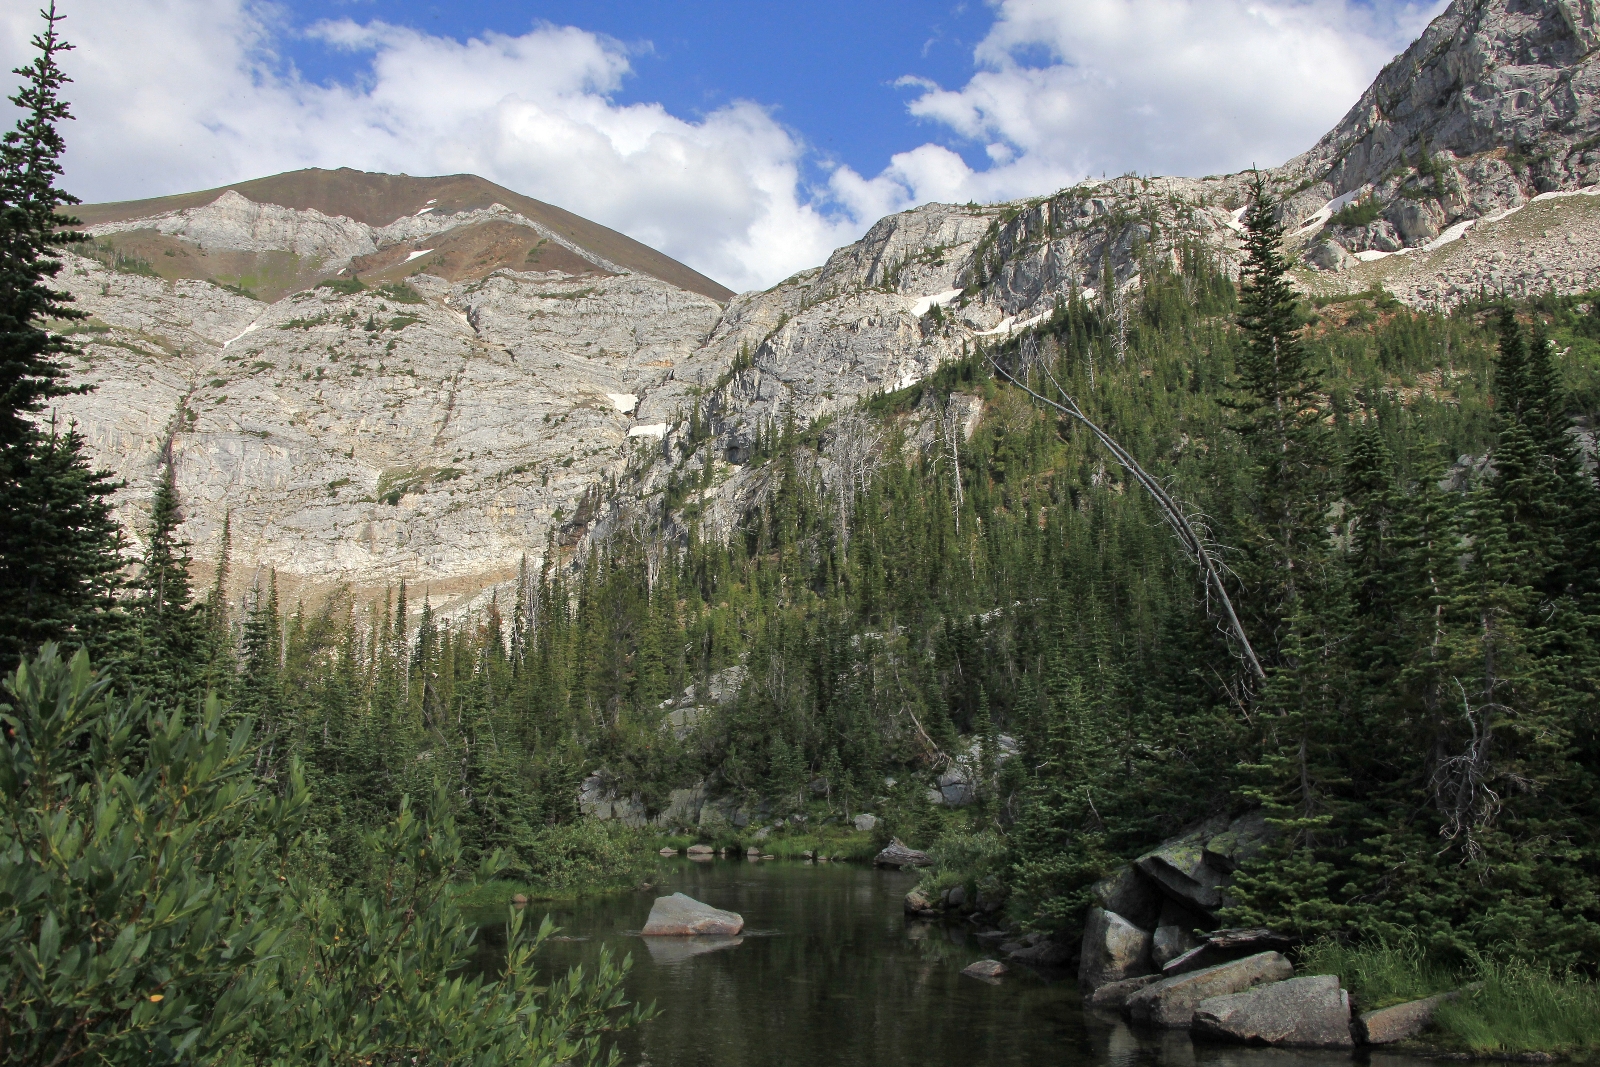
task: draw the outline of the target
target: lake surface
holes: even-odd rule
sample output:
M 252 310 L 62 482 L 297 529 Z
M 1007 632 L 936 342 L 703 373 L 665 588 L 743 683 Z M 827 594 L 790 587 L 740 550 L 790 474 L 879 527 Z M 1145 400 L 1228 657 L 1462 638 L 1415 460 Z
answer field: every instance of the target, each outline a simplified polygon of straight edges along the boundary
M 773 1067 L 831 1065 L 886 1067 L 1076 1064 L 1115 1067 L 1346 1067 L 1350 1054 L 1249 1049 L 1192 1044 L 1187 1034 L 1133 1031 L 1117 1019 L 1084 1013 L 1072 978 L 1015 970 L 995 985 L 959 974 L 963 966 L 993 954 L 964 923 L 907 922 L 901 903 L 915 876 L 856 865 L 741 860 L 674 861 L 665 882 L 654 891 L 560 906 L 530 905 L 532 923 L 546 910 L 572 941 L 551 942 L 540 954 L 540 968 L 550 974 L 580 962 L 591 966 L 603 944 L 635 961 L 628 985 L 633 1000 L 656 1003 L 661 1016 L 621 1039 L 625 1063 L 665 1067 Z M 745 917 L 745 934 L 729 943 L 638 936 L 656 896 L 679 892 Z M 1423 1067 L 1421 1059 L 1377 1054 L 1359 1057 L 1377 1067 Z

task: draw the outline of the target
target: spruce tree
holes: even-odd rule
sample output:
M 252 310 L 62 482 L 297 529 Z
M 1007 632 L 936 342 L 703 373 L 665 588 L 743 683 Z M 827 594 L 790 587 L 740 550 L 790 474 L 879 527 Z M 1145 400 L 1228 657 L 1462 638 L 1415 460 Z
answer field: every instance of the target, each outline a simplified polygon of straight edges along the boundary
M 9 663 L 47 639 L 103 644 L 117 630 L 112 604 L 119 580 L 121 541 L 109 502 L 115 487 L 104 473 L 90 470 L 79 432 L 51 417 L 44 426 L 38 421 L 50 400 L 86 389 L 68 385 L 62 358 L 77 349 L 50 324 L 84 317 L 50 282 L 62 267 L 54 252 L 84 239 L 60 208 L 78 201 L 58 188 L 64 142 L 56 126 L 71 115 L 59 92 L 67 81 L 56 58 L 71 47 L 57 33 L 58 16 L 52 4 L 45 16 L 45 30 L 31 41 L 38 54 L 30 65 L 15 70 L 25 81 L 11 101 L 23 112 L 15 128 L 0 141 L 0 661 Z

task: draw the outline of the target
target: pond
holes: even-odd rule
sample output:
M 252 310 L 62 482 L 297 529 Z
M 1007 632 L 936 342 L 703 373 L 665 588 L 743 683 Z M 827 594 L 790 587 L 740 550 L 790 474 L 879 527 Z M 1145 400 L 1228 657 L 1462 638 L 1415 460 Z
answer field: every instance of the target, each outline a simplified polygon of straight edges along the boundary
M 1068 1064 L 1168 1067 L 1342 1067 L 1352 1061 L 1350 1054 L 1246 1049 L 1191 1044 L 1187 1034 L 1134 1032 L 1117 1019 L 1084 1013 L 1072 978 L 1017 970 L 994 985 L 959 974 L 967 964 L 991 954 L 965 925 L 906 921 L 901 901 L 916 877 L 857 865 L 741 860 L 673 861 L 665 883 L 652 892 L 588 900 L 561 906 L 530 905 L 532 922 L 547 909 L 568 940 L 551 943 L 541 952 L 540 967 L 550 974 L 580 962 L 592 966 L 602 944 L 635 960 L 628 986 L 634 1000 L 656 1003 L 661 1016 L 621 1039 L 625 1063 L 665 1067 L 781 1067 L 819 1064 L 884 1067 L 943 1064 L 1021 1065 Z M 656 895 L 680 891 L 713 906 L 739 912 L 747 923 L 743 936 L 723 944 L 638 936 Z M 1421 1067 L 1421 1059 L 1374 1054 L 1373 1067 Z

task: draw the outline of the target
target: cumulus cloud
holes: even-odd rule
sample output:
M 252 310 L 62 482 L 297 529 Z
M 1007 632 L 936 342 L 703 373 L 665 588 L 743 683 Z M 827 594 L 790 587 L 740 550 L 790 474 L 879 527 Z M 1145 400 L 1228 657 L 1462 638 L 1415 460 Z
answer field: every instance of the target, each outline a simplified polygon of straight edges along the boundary
M 418 174 L 472 172 L 621 230 L 736 288 L 765 285 L 816 262 L 860 232 L 860 221 L 833 205 L 813 203 L 800 180 L 805 144 L 757 104 L 741 101 L 689 122 L 654 104 L 619 105 L 611 100 L 630 67 L 620 43 L 574 28 L 543 25 L 517 36 L 487 34 L 463 42 L 377 22 L 325 21 L 304 32 L 365 59 L 361 78 L 319 86 L 280 62 L 274 47 L 290 29 L 274 22 L 274 11 L 237 0 L 74 0 L 65 32 L 78 48 L 62 62 L 76 81 L 68 90 L 78 121 L 68 130 L 67 187 L 86 200 L 131 199 L 202 188 L 307 166 L 340 167 Z M 19 61 L 38 19 L 15 6 L 0 16 L 5 59 Z
M 990 165 L 972 169 L 954 153 L 928 145 L 892 158 L 888 166 L 871 180 L 849 171 L 833 175 L 834 194 L 859 210 L 890 210 L 926 200 L 990 200 L 1035 194 L 1104 173 L 1201 175 L 1278 164 L 1305 149 L 1341 118 L 1386 61 L 1403 49 L 1446 4 L 1441 0 L 1000 0 L 995 24 L 974 52 L 978 71 L 960 88 L 948 89 L 916 78 L 901 81 L 919 89 L 910 113 L 986 151 Z
M 286 24 L 279 9 L 249 0 L 70 0 L 66 32 L 79 48 L 66 59 L 77 122 L 69 131 L 68 185 L 86 200 L 129 199 L 197 189 L 310 165 L 433 174 L 470 171 L 621 230 L 736 288 L 767 285 L 821 259 L 886 213 L 927 201 L 985 201 L 1041 193 L 1100 172 L 1201 173 L 1277 163 L 1308 146 L 1352 104 L 1375 72 L 1419 30 L 1444 0 L 999 0 L 993 28 L 974 53 L 975 74 L 957 89 L 915 80 L 910 113 L 931 131 L 927 144 L 893 155 L 875 176 L 838 166 L 823 188 L 809 188 L 803 177 L 810 147 L 757 102 L 737 102 L 690 121 L 654 104 L 618 104 L 614 96 L 631 71 L 626 47 L 578 28 L 539 25 L 520 35 L 484 34 L 464 42 L 378 22 L 328 21 L 303 30 Z M 358 77 L 321 84 L 304 78 L 275 51 L 294 32 L 355 55 Z M 28 4 L 0 9 L 0 58 L 21 63 L 38 20 Z M 974 168 L 953 147 L 980 151 L 985 162 Z

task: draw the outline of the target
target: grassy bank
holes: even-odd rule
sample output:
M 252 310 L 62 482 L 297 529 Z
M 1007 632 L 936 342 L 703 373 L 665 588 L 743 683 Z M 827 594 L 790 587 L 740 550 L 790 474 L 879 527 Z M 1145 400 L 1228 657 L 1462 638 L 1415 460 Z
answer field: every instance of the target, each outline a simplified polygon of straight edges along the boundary
M 1412 939 L 1349 946 L 1325 940 L 1310 946 L 1302 956 L 1300 973 L 1336 973 L 1358 1001 L 1359 1010 L 1366 1011 L 1458 989 L 1461 994 L 1438 1007 L 1433 1030 L 1422 1036 L 1425 1043 L 1484 1056 L 1516 1056 L 1537 1053 L 1562 1055 L 1600 1050 L 1600 985 L 1581 975 L 1554 972 L 1523 960 L 1478 958 L 1465 967 L 1447 967 Z

